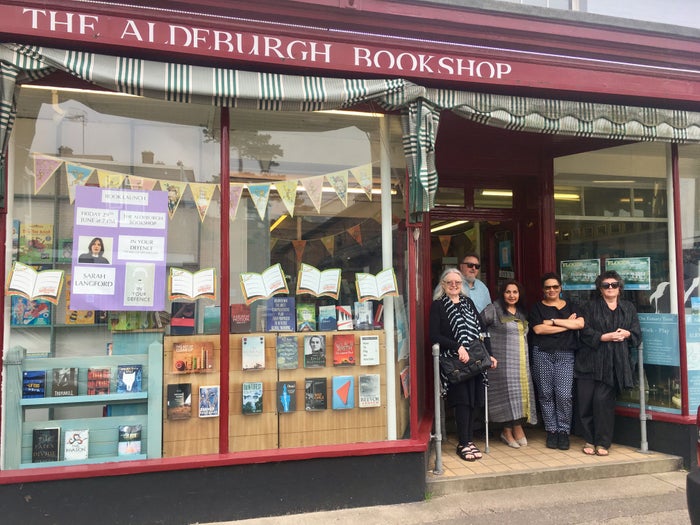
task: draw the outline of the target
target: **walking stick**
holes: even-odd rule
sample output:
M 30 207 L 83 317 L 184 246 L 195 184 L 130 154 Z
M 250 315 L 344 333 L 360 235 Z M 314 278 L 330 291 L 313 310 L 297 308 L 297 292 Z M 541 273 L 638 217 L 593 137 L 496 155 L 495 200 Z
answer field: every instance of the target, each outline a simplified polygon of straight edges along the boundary
M 483 373 L 482 371 L 483 378 L 483 382 L 485 393 L 485 453 L 490 453 L 489 440 L 489 427 L 488 404 L 488 374 L 485 370 Z

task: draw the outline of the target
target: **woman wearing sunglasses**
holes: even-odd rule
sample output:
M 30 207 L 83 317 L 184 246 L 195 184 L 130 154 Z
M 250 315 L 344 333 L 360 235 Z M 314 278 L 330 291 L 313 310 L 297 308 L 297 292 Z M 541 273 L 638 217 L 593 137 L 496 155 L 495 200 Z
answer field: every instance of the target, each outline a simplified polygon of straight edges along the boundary
M 529 321 L 532 331 L 532 371 L 541 410 L 545 430 L 547 435 L 546 446 L 552 449 L 568 450 L 570 446 L 570 437 L 572 414 L 574 363 L 577 341 L 576 334 L 584 325 L 584 319 L 577 305 L 561 297 L 561 277 L 554 273 L 545 273 L 541 279 L 543 299 L 534 305 L 529 316 Z
M 580 348 L 576 356 L 575 373 L 577 381 L 577 400 L 583 434 L 586 443 L 583 448 L 584 454 L 591 455 L 607 456 L 613 438 L 616 395 L 624 389 L 633 387 L 633 377 L 630 359 L 630 348 L 637 348 L 641 342 L 641 329 L 635 306 L 630 302 L 620 297 L 624 284 L 619 274 L 614 271 L 606 271 L 596 278 L 595 284 L 599 295 L 584 306 L 585 326 L 581 331 Z

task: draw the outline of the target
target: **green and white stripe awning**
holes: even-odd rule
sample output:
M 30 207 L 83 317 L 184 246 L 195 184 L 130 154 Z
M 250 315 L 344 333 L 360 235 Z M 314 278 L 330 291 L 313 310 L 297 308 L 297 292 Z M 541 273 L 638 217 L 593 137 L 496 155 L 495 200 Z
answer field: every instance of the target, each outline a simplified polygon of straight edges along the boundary
M 411 214 L 419 214 L 432 208 L 438 183 L 435 161 L 435 146 L 441 111 L 448 110 L 478 123 L 513 130 L 630 141 L 657 141 L 681 143 L 700 143 L 700 113 L 640 107 L 484 94 L 460 91 L 425 88 L 403 79 L 342 79 L 262 73 L 162 62 L 13 44 L 0 44 L 0 169 L 5 166 L 6 146 L 15 116 L 15 90 L 18 85 L 60 70 L 110 90 L 163 100 L 238 108 L 278 111 L 312 111 L 349 108 L 359 103 L 374 102 L 387 110 L 400 110 L 402 117 L 403 143 L 410 183 L 408 204 Z

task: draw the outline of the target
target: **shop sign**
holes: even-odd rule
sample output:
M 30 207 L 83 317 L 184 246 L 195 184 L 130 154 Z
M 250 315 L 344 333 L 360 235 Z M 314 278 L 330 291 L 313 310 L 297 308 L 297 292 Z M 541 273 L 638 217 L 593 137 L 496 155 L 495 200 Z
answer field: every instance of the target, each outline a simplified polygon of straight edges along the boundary
M 254 61 L 289 65 L 371 73 L 391 76 L 438 77 L 448 79 L 500 82 L 513 75 L 514 64 L 488 56 L 488 52 L 467 46 L 459 46 L 454 54 L 428 52 L 422 47 L 408 43 L 406 47 L 374 46 L 344 42 L 316 40 L 264 33 L 229 31 L 215 28 L 140 19 L 98 15 L 78 12 L 40 8 L 24 8 L 16 6 L 0 6 L 0 31 L 79 41 L 221 57 L 245 61 Z M 475 54 L 471 56 L 465 54 L 465 49 L 473 50 Z

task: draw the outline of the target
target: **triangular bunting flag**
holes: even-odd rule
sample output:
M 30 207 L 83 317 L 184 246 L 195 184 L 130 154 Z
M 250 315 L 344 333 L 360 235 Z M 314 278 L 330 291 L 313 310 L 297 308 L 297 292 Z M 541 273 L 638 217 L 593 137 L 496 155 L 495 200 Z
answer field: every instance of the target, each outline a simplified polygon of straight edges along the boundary
M 124 182 L 126 178 L 126 174 L 111 171 L 107 170 L 97 169 L 98 181 L 100 188 L 120 188 Z
M 187 187 L 188 183 L 180 181 L 167 181 L 161 180 L 159 184 L 162 191 L 167 191 L 168 195 L 168 210 L 170 219 L 172 219 L 177 209 Z
M 264 220 L 267 208 L 268 199 L 269 199 L 270 184 L 253 184 L 255 185 L 248 184 L 248 190 L 261 219 Z
M 67 183 L 69 194 L 69 198 L 71 205 L 75 199 L 75 187 L 79 185 L 81 186 L 85 186 L 90 176 L 93 172 L 94 168 L 79 165 L 66 162 Z
M 35 189 L 35 195 L 39 192 L 52 176 L 60 167 L 63 162 L 63 160 L 49 156 L 33 153 L 34 161 Z
M 372 172 L 372 165 L 373 164 L 370 163 L 351 169 L 350 172 L 364 191 L 370 201 L 372 200 L 372 189 L 373 185 Z
M 244 186 L 243 184 L 235 183 L 231 183 L 230 188 L 229 217 L 231 221 L 235 220 L 240 201 Z
M 470 240 L 473 244 L 476 240 L 476 228 L 471 228 L 471 229 L 464 232 L 465 235 L 468 240 Z
M 447 256 L 448 251 L 451 243 L 452 236 L 450 235 L 440 235 L 439 238 L 443 253 L 443 256 Z
M 294 216 L 294 209 L 296 198 L 296 192 L 299 180 L 294 180 L 292 181 L 281 181 L 275 182 L 276 189 L 284 205 L 292 217 Z
M 302 179 L 299 181 L 306 191 L 309 198 L 318 212 L 321 212 L 322 195 L 324 176 L 320 175 L 321 176 L 310 177 Z
M 290 242 L 292 242 L 296 255 L 297 263 L 301 262 L 306 243 L 308 241 L 302 240 L 294 240 Z
M 362 238 L 360 226 L 359 224 L 348 229 L 347 231 L 353 238 L 358 244 L 362 245 Z
M 323 237 L 322 236 L 321 241 L 328 252 L 332 257 L 334 254 L 334 246 L 335 236 L 330 236 Z
M 200 221 L 203 222 L 205 217 L 206 217 L 207 211 L 211 203 L 212 197 L 217 185 L 208 183 L 191 183 L 189 185 L 194 197 L 195 203 L 200 216 Z
M 130 189 L 139 190 L 145 190 L 149 191 L 153 190 L 155 186 L 159 181 L 158 179 L 154 179 L 132 175 L 128 175 L 127 181 L 127 185 Z
M 270 237 L 270 251 L 272 251 L 277 243 L 279 239 L 274 237 Z
M 331 186 L 336 192 L 341 201 L 347 206 L 348 171 L 340 171 L 324 175 L 331 185 Z

